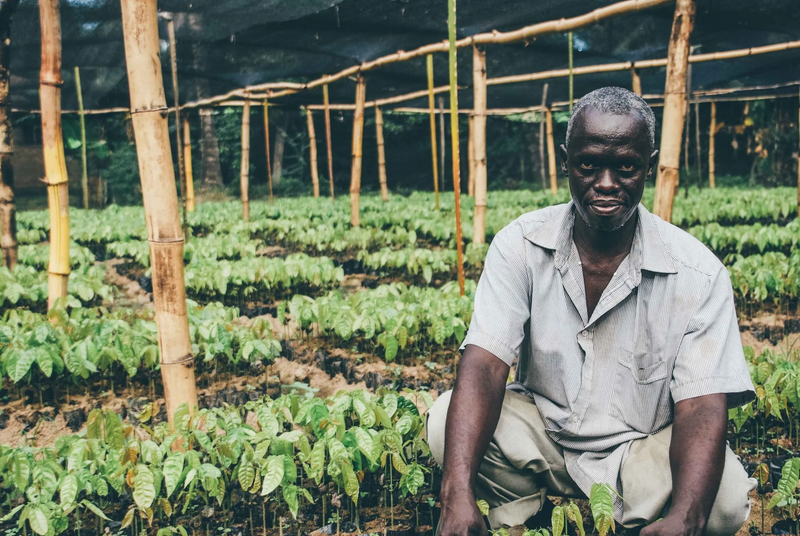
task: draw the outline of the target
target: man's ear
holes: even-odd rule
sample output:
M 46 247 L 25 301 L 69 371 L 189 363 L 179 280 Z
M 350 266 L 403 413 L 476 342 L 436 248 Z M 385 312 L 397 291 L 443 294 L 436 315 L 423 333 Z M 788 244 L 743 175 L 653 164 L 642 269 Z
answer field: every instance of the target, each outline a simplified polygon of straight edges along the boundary
M 658 156 L 659 152 L 658 150 L 654 150 L 651 155 L 649 161 L 647 177 L 650 178 L 654 169 L 655 169 L 658 161 Z
M 566 176 L 568 176 L 568 168 L 567 164 L 568 158 L 568 154 L 566 146 L 562 143 L 559 148 L 561 150 L 559 151 L 561 160 L 560 164 L 562 173 Z

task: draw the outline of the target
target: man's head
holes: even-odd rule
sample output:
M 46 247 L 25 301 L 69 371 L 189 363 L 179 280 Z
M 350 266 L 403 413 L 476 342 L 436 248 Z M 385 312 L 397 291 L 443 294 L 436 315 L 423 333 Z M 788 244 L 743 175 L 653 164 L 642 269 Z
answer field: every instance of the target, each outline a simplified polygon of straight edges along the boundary
M 565 144 L 561 146 L 562 170 L 569 178 L 570 189 L 578 214 L 589 227 L 601 231 L 611 231 L 621 228 L 635 213 L 642 196 L 646 179 L 650 176 L 656 161 L 655 140 L 655 119 L 652 110 L 644 100 L 628 90 L 617 87 L 606 87 L 591 92 L 576 102 L 570 115 Z

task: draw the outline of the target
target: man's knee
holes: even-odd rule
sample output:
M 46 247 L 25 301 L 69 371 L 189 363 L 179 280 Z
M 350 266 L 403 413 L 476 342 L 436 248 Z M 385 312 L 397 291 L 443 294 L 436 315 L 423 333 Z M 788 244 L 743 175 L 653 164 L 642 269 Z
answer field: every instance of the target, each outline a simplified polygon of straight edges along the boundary
M 756 486 L 756 481 L 748 476 L 737 456 L 729 449 L 727 449 L 724 470 L 719 490 L 710 514 L 706 534 L 710 536 L 732 536 L 742 527 L 749 517 L 751 508 L 749 494 Z
M 444 443 L 446 420 L 452 392 L 451 390 L 441 394 L 427 414 L 425 428 L 427 441 L 433 457 L 439 465 L 443 465 L 444 449 Z

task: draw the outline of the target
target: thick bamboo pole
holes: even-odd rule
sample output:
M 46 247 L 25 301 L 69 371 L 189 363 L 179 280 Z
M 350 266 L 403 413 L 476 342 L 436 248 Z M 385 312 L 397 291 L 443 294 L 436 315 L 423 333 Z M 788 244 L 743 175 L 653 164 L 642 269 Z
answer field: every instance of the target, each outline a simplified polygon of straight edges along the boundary
M 461 211 L 460 158 L 458 113 L 457 70 L 456 14 L 456 0 L 448 0 L 449 75 L 450 91 L 450 105 L 452 160 L 453 185 L 454 191 L 457 259 L 457 269 L 460 293 L 463 297 L 465 293 L 465 282 L 463 260 L 463 249 Z
M 542 185 L 542 190 L 546 190 L 548 186 L 548 181 L 547 176 L 545 159 L 546 155 L 545 142 L 545 126 L 546 122 L 544 119 L 543 114 L 540 113 L 539 118 L 539 146 L 540 174 Z M 544 83 L 542 95 L 542 111 L 546 110 L 547 104 L 547 96 L 549 87 L 549 83 Z
M 446 112 L 444 104 L 444 97 L 439 96 L 438 100 L 439 116 L 439 133 L 440 131 L 439 144 L 440 152 L 439 165 L 440 187 L 441 191 L 445 191 L 446 161 L 446 153 L 447 151 L 446 142 L 445 121 L 444 116 Z
M 313 117 L 313 111 L 306 109 L 306 115 L 309 140 L 309 161 L 313 192 L 314 197 L 319 197 L 320 193 L 316 139 Z
M 703 182 L 702 177 L 702 159 L 700 124 L 700 114 L 699 103 L 695 102 L 694 106 L 695 118 L 695 133 L 696 155 L 696 162 L 697 180 L 698 188 L 702 189 Z
M 436 133 L 435 118 L 434 85 L 433 56 L 429 54 L 426 58 L 427 68 L 428 97 L 430 112 L 430 124 L 431 144 L 432 164 L 433 180 L 435 196 L 435 202 L 436 210 L 440 209 L 439 198 L 439 189 L 437 153 Z M 376 106 L 376 111 L 379 109 Z
M 550 182 L 550 188 L 553 195 L 557 195 L 557 172 L 555 148 L 552 115 L 551 109 L 548 106 L 545 110 L 546 128 L 547 139 L 548 159 Z
M 631 71 L 632 85 L 632 92 L 639 96 L 642 96 L 641 78 L 639 73 L 637 69 L 632 67 L 630 71 Z
M 185 166 L 183 155 L 183 151 L 180 150 L 181 144 L 181 129 L 179 88 L 177 70 L 176 41 L 174 25 L 174 20 L 170 14 L 167 18 L 167 25 L 170 56 L 171 74 L 174 106 L 176 148 L 179 174 L 180 196 L 182 207 L 182 224 L 185 240 L 189 240 L 189 233 L 187 219 L 187 193 Z
M 171 423 L 179 405 L 186 403 L 192 410 L 196 410 L 197 400 L 192 350 L 187 316 L 183 258 L 184 240 L 180 221 L 167 118 L 163 112 L 166 106 L 160 59 L 156 0 L 121 0 L 121 8 L 128 81 L 130 90 L 132 117 L 149 240 L 155 314 L 158 332 L 160 360 L 167 414 Z
M 388 192 L 386 166 L 385 155 L 383 123 L 383 116 L 382 111 L 378 106 L 375 109 L 376 138 L 377 142 L 378 163 L 379 173 L 379 181 L 382 200 L 385 202 L 388 201 Z
M 243 108 L 241 126 L 241 148 L 240 171 L 240 190 L 244 222 L 249 221 L 249 189 L 250 145 L 250 101 L 246 100 Z
M 83 208 L 89 210 L 89 196 L 88 173 L 87 160 L 86 133 L 85 118 L 79 67 L 75 65 L 74 74 L 76 89 L 79 111 L 79 120 L 81 136 L 81 155 L 82 171 L 81 184 Z
M 480 244 L 485 244 L 485 229 L 487 190 L 486 118 L 487 99 L 486 72 L 486 57 L 485 50 L 477 46 L 473 46 L 473 106 L 474 112 L 472 116 L 474 126 L 473 135 L 474 164 L 475 168 L 474 177 L 474 190 L 473 243 Z
M 798 159 L 797 163 L 798 183 L 798 217 L 800 217 L 800 143 L 798 146 Z M 798 132 L 800 135 L 800 105 L 798 108 Z
M 330 191 L 331 201 L 335 200 L 334 186 L 333 167 L 332 149 L 331 128 L 330 111 L 328 87 L 327 84 L 323 86 L 324 112 L 326 132 L 326 147 L 327 151 L 328 173 Z
M 694 22 L 696 6 L 694 0 L 677 0 L 669 46 L 665 90 L 665 97 L 658 171 L 653 212 L 667 222 L 671 221 L 672 209 L 675 190 L 678 184 L 682 129 L 686 110 L 686 81 L 688 62 L 690 54 L 689 41 Z
M 14 152 L 13 137 L 13 129 L 11 121 L 11 108 L 9 94 L 9 51 L 11 20 L 13 14 L 19 4 L 19 0 L 3 0 L 0 4 L 0 249 L 2 249 L 3 265 L 11 270 L 16 266 L 18 258 L 18 247 L 16 231 L 16 212 L 15 208 L 13 168 L 11 158 Z
M 265 139 L 266 160 L 269 195 L 270 203 L 274 203 L 273 190 L 273 185 L 272 168 L 270 150 L 269 121 L 269 104 L 267 99 L 264 99 L 263 104 L 263 115 Z
M 48 309 L 52 309 L 57 299 L 66 296 L 70 271 L 69 252 L 69 206 L 68 183 L 63 142 L 61 120 L 61 87 L 63 83 L 61 76 L 61 29 L 59 4 L 58 0 L 40 0 L 41 45 L 40 98 L 42 129 L 42 140 L 45 172 L 48 191 L 48 203 L 50 214 L 50 250 L 48 286 Z
M 356 105 L 353 122 L 351 175 L 350 192 L 351 218 L 351 225 L 357 228 L 360 224 L 360 199 L 363 146 L 364 105 L 366 98 L 366 83 L 364 77 L 359 75 L 357 82 L 356 95 L 355 101 Z
M 190 122 L 189 124 L 188 114 L 183 114 L 183 155 L 186 184 L 186 212 L 193 212 L 195 209 L 195 200 L 193 180 L 192 152 Z
M 468 118 L 468 197 L 474 197 L 475 179 L 475 164 L 474 131 L 474 115 L 470 114 Z
M 569 92 L 569 108 L 570 112 L 572 111 L 574 99 L 574 80 L 573 57 L 573 32 L 568 32 L 568 50 Z
M 715 136 L 717 128 L 716 125 L 716 103 L 711 102 L 709 133 L 709 149 L 708 153 L 709 163 L 708 162 L 709 170 L 709 188 L 715 188 Z

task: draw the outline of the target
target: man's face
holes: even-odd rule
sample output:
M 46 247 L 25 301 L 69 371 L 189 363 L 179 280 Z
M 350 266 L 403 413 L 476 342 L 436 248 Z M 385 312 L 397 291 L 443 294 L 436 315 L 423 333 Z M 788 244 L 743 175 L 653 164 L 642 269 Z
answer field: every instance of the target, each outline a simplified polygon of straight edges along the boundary
M 610 114 L 588 107 L 579 112 L 573 123 L 569 147 L 561 146 L 562 172 L 568 175 L 571 194 L 578 213 L 589 227 L 601 231 L 612 231 L 620 228 L 633 216 L 642 197 L 646 179 L 650 174 L 656 161 L 657 151 L 650 152 L 650 141 L 646 122 L 637 112 L 621 115 Z

